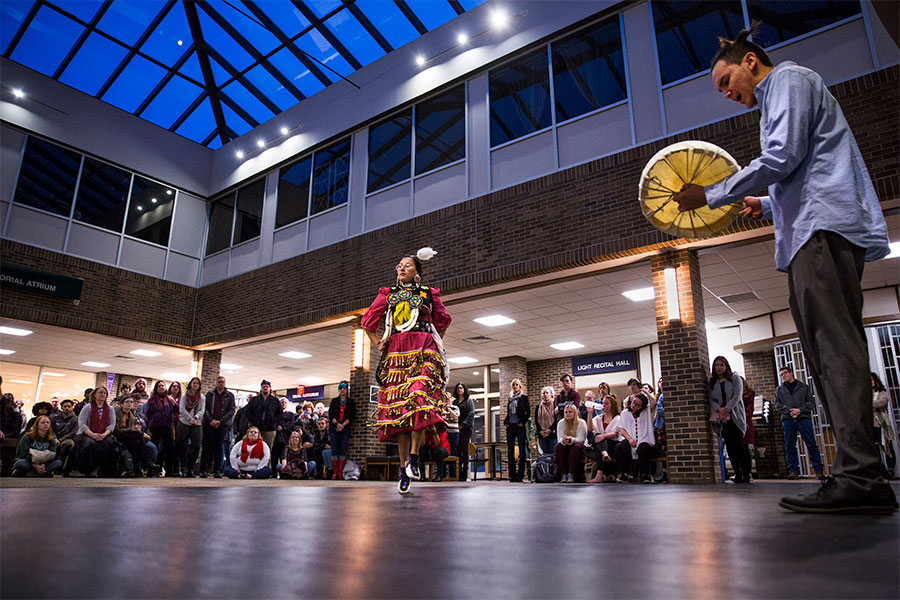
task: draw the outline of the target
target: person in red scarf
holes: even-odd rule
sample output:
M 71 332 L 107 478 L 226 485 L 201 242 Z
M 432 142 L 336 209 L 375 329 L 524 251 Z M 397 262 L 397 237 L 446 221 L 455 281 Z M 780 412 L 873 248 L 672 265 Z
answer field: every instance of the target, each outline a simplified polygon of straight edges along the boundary
M 242 440 L 235 444 L 231 451 L 229 464 L 225 466 L 225 475 L 231 479 L 243 478 L 266 479 L 272 475 L 272 471 L 269 465 L 270 459 L 270 451 L 268 446 L 261 438 L 259 429 L 255 426 L 251 426 Z
M 74 477 L 96 476 L 100 473 L 114 473 L 117 458 L 116 443 L 112 435 L 116 424 L 116 414 L 107 402 L 108 392 L 105 387 L 98 387 L 92 390 L 90 397 L 91 403 L 83 408 L 78 418 L 78 432 L 75 439 L 75 445 L 67 465 L 68 471 L 63 474 Z

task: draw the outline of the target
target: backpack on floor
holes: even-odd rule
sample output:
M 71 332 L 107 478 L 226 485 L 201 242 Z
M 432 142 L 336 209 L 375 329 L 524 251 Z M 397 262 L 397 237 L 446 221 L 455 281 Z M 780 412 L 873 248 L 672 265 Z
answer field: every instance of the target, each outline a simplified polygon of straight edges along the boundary
M 348 480 L 359 480 L 361 474 L 361 470 L 358 464 L 351 460 L 347 459 L 343 469 L 343 479 Z
M 133 458 L 129 450 L 122 448 L 119 453 L 116 470 L 118 476 L 131 475 L 134 471 L 134 467 Z
M 557 466 L 555 460 L 555 456 L 551 454 L 547 454 L 537 457 L 534 461 L 532 467 L 532 478 L 537 483 L 550 483 L 555 481 L 557 474 Z

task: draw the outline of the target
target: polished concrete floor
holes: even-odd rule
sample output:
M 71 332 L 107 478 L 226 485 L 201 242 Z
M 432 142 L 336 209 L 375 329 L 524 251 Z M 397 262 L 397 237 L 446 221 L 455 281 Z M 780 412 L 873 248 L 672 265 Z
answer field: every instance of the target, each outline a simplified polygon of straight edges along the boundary
M 136 481 L 3 479 L 0 483 L 0 598 L 620 598 L 711 599 L 734 598 L 899 598 L 900 590 L 900 512 L 890 516 L 805 516 L 786 512 L 775 505 L 781 496 L 816 489 L 813 482 L 757 482 L 750 486 L 602 485 L 543 485 L 500 482 L 416 484 L 408 497 L 399 496 L 393 484 L 370 482 L 301 483 L 200 480 L 140 480 Z

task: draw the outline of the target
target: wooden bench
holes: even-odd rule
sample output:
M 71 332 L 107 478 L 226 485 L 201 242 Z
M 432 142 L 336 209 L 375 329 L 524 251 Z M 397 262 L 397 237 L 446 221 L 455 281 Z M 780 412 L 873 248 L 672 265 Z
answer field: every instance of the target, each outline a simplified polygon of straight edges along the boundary
M 399 456 L 373 456 L 365 458 L 365 480 L 389 481 L 397 477 L 400 465 L 400 460 Z
M 445 465 L 449 464 L 453 465 L 452 475 L 448 478 L 459 482 L 460 469 L 459 471 L 459 458 L 456 456 L 449 456 L 443 460 Z M 430 460 L 425 462 L 425 471 L 422 475 L 422 480 L 430 480 L 432 476 L 434 469 L 436 466 L 436 461 Z

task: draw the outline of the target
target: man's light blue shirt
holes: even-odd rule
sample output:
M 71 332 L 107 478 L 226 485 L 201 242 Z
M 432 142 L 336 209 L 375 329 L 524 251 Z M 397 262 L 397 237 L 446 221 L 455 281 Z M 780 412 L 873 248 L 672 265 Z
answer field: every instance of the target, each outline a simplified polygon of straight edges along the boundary
M 762 198 L 763 218 L 773 220 L 776 245 L 776 268 L 786 273 L 794 256 L 817 230 L 833 231 L 866 250 L 866 262 L 882 258 L 890 252 L 886 224 L 877 197 L 858 147 L 839 105 L 817 73 L 787 60 L 777 66 L 753 89 L 760 111 L 760 135 L 761 155 L 733 176 L 705 188 L 707 203 L 712 208 L 735 202 L 767 186 L 770 195 Z

